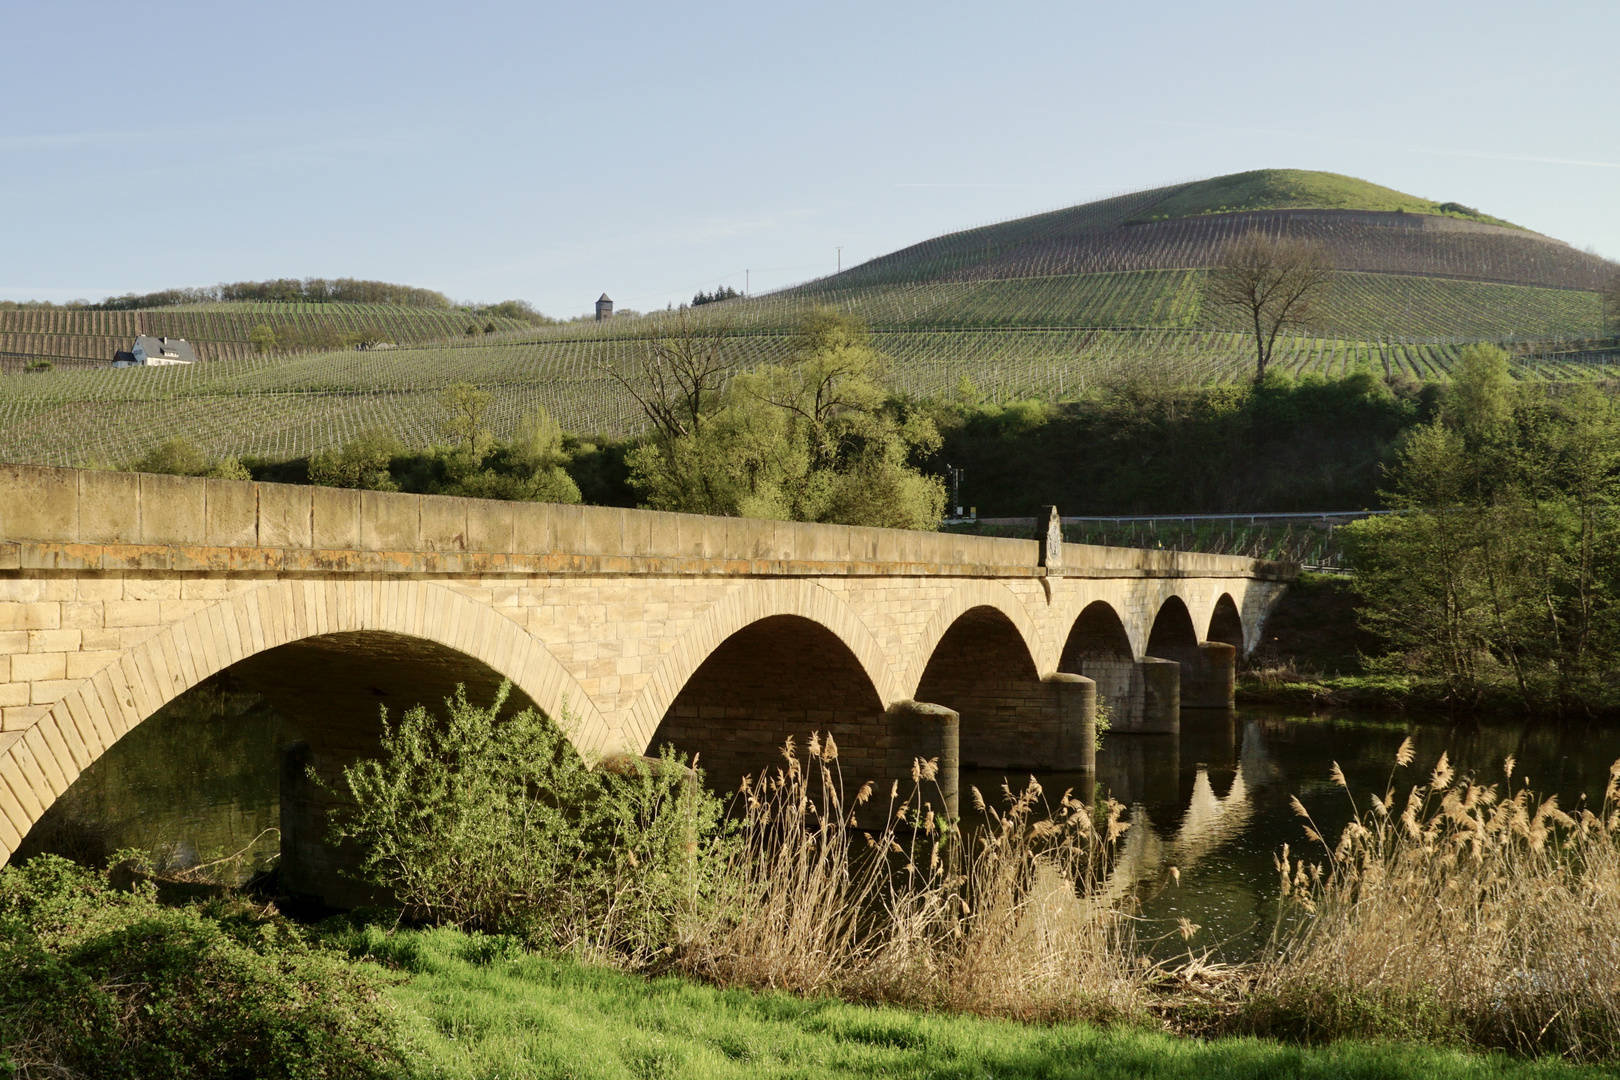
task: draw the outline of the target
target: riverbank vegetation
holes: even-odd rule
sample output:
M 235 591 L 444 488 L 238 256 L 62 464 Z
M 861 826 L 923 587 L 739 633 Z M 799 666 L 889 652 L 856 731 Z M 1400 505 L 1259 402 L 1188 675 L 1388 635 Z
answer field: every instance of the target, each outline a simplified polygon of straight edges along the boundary
M 1439 416 L 1411 432 L 1395 461 L 1385 497 L 1398 514 L 1356 522 L 1343 530 L 1363 624 L 1383 641 L 1387 651 L 1369 666 L 1373 672 L 1411 676 L 1435 688 L 1440 697 L 1466 709 L 1505 701 L 1526 710 L 1583 714 L 1613 711 L 1620 703 L 1612 674 L 1620 649 L 1620 610 L 1615 599 L 1620 582 L 1620 411 L 1613 395 L 1589 388 L 1553 396 L 1513 381 L 1503 352 L 1478 346 L 1466 352 Z
M 1248 962 L 1215 963 L 1185 918 L 1172 946 L 1139 937 L 1131 892 L 1111 881 L 1112 854 L 1128 827 L 1115 803 L 1090 805 L 1036 786 L 971 796 L 987 823 L 965 834 L 937 813 L 931 762 L 917 762 L 910 785 L 843 793 L 838 747 L 817 735 L 744 787 L 731 817 L 679 760 L 615 758 L 588 770 L 553 724 L 531 713 L 496 722 L 502 702 L 483 707 L 456 698 L 441 717 L 417 708 L 390 725 L 378 758 L 349 768 L 342 789 L 352 807 L 339 832 L 364 850 L 363 878 L 394 890 L 406 906 L 299 928 L 263 893 L 164 906 L 142 862 L 123 852 L 107 875 L 44 856 L 0 872 L 0 1045 L 17 1075 L 166 1075 L 369 1076 L 848 1074 L 881 1066 L 901 1075 L 1266 1075 L 1281 1067 L 1316 1075 L 1558 1075 L 1544 1056 L 1599 1064 L 1620 1061 L 1620 781 L 1612 777 L 1602 806 L 1565 808 L 1528 792 L 1505 761 L 1501 785 L 1456 775 L 1445 758 L 1420 764 L 1403 743 L 1382 793 L 1349 793 L 1356 813 L 1339 837 L 1323 836 L 1308 817 L 1278 843 L 1279 897 L 1271 940 Z

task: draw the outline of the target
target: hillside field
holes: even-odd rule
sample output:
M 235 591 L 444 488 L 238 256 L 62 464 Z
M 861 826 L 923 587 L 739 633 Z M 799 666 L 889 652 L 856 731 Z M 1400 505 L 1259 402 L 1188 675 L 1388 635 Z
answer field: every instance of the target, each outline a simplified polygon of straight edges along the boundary
M 65 465 L 126 463 L 167 438 L 184 435 L 214 453 L 288 459 L 338 444 L 370 426 L 386 426 L 410 445 L 425 446 L 439 437 L 444 387 L 466 380 L 492 393 L 488 420 L 498 435 L 511 436 L 524 413 L 543 406 L 568 430 L 621 437 L 639 433 L 644 421 L 636 403 L 605 370 L 631 358 L 638 344 L 627 337 L 556 336 L 549 339 L 343 352 L 122 371 L 61 371 L 5 377 L 0 383 L 0 460 Z M 1073 399 L 1102 384 L 1134 380 L 1202 384 L 1247 380 L 1252 367 L 1249 339 L 1226 331 L 1170 330 L 1011 329 L 877 330 L 873 341 L 890 359 L 888 381 L 897 391 L 916 396 L 949 396 L 965 377 L 991 401 L 1037 395 L 1052 400 Z M 1360 370 L 1421 380 L 1444 379 L 1464 342 L 1295 337 L 1279 344 L 1274 369 L 1296 375 L 1338 376 Z M 1523 377 L 1574 380 L 1620 376 L 1620 354 L 1608 351 L 1519 357 L 1515 368 Z M 739 367 L 785 359 L 793 341 L 787 333 L 754 331 L 730 338 L 729 353 Z
M 66 368 L 109 364 L 115 351 L 127 349 L 137 334 L 183 338 L 192 344 L 201 361 L 245 359 L 257 355 L 249 337 L 254 327 L 264 323 L 277 331 L 291 330 L 296 333 L 370 331 L 386 342 L 418 343 L 464 336 L 468 328 L 476 326 L 480 333 L 492 322 L 499 333 L 529 328 L 527 324 L 514 319 L 484 318 L 458 311 L 380 304 L 314 303 L 231 303 L 227 302 L 129 311 L 111 311 L 62 308 L 24 308 L 0 311 L 0 357 L 14 362 L 12 367 L 29 360 L 46 359 Z
M 1522 379 L 1611 379 L 1620 365 L 1613 310 L 1597 291 L 1620 272 L 1616 264 L 1468 207 L 1428 200 L 1335 174 L 1262 170 L 1130 194 L 930 239 L 830 276 L 777 292 L 693 307 L 691 318 L 728 328 L 726 352 L 736 368 L 783 360 L 793 348 L 793 328 L 815 306 L 829 306 L 866 321 L 889 363 L 886 379 L 897 392 L 921 397 L 954 394 L 964 379 L 990 401 L 1032 396 L 1064 401 L 1119 382 L 1214 385 L 1250 379 L 1254 347 L 1230 314 L 1205 307 L 1204 280 L 1221 244 L 1252 229 L 1315 240 L 1330 249 L 1338 274 L 1310 329 L 1279 342 L 1272 369 L 1298 377 L 1367 371 L 1391 379 L 1444 380 L 1462 347 L 1479 340 L 1506 345 Z M 642 430 L 641 410 L 606 370 L 635 356 L 645 335 L 662 333 L 667 313 L 541 327 L 454 311 L 371 304 L 215 303 L 132 312 L 37 310 L 0 312 L 0 353 L 68 358 L 53 371 L 0 378 L 0 460 L 60 463 L 126 463 L 164 439 L 183 433 L 216 454 L 299 457 L 380 424 L 416 446 L 437 438 L 443 388 L 465 380 L 492 393 L 491 424 L 505 436 L 526 412 L 543 406 L 571 431 L 623 437 Z M 259 356 L 247 340 L 259 322 L 301 331 L 371 329 L 402 348 Z M 71 370 L 126 346 L 137 331 L 188 338 L 207 362 L 188 368 Z

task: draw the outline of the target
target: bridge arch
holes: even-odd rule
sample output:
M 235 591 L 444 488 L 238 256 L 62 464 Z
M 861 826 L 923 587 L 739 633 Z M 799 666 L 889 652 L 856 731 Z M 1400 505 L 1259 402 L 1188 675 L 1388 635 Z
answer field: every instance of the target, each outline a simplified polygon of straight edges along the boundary
M 9 854 L 44 812 L 84 770 L 129 731 L 172 700 L 216 673 L 285 646 L 357 635 L 383 635 L 424 642 L 465 657 L 511 681 L 519 692 L 553 717 L 567 707 L 578 721 L 571 738 L 583 753 L 613 749 L 610 732 L 596 706 L 571 675 L 534 637 L 493 609 L 440 584 L 410 580 L 361 580 L 281 579 L 219 601 L 171 623 L 121 653 L 96 672 L 70 686 L 0 759 L 0 825 L 0 842 Z
M 802 579 L 771 579 L 742 582 L 718 602 L 709 606 L 663 656 L 628 713 L 623 740 L 629 750 L 653 749 L 653 739 L 679 695 L 713 653 L 736 634 L 763 619 L 790 615 L 821 627 L 849 653 L 883 704 L 896 699 L 896 681 L 878 640 L 854 611 L 838 596 L 821 585 Z
M 1017 633 L 1032 663 L 1039 669 L 1045 650 L 1043 638 L 1034 620 L 1017 596 L 1002 583 L 971 578 L 963 582 L 936 607 L 912 651 L 907 667 L 905 692 L 896 696 L 930 700 L 919 696 L 924 675 L 942 641 L 964 615 L 976 609 L 987 608 L 998 612 Z
M 1172 594 L 1164 599 L 1156 614 L 1149 633 L 1146 649 L 1146 655 L 1169 660 L 1183 660 L 1190 652 L 1195 655 L 1200 640 L 1187 605 L 1180 596 Z
M 1035 657 L 1021 631 L 1001 608 L 982 604 L 965 610 L 950 625 L 930 653 L 914 694 L 917 700 L 944 706 L 959 713 L 960 757 L 964 766 L 1023 767 L 1038 765 L 1043 748 L 1050 749 L 1050 740 L 1037 737 L 1051 722 L 1053 699 L 1051 688 L 1042 682 Z
M 1241 658 L 1245 645 L 1245 628 L 1239 608 L 1230 593 L 1222 593 L 1215 603 L 1205 640 L 1222 642 L 1234 646 Z
M 875 685 L 850 647 L 827 626 L 799 614 L 769 614 L 732 633 L 706 656 L 675 697 L 647 747 L 653 753 L 667 745 L 696 759 L 710 786 L 720 792 L 736 791 L 742 778 L 781 764 L 780 750 L 789 738 L 801 746 L 815 732 L 836 738 L 843 775 L 859 782 L 884 774 L 888 750 L 881 736 L 885 706 Z

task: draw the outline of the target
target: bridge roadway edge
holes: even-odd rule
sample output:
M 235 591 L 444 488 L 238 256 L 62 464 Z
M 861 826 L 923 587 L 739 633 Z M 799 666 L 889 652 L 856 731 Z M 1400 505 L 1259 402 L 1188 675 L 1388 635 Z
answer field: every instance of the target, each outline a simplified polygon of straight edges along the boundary
M 474 657 L 512 680 L 545 709 L 566 698 L 582 717 L 581 750 L 642 750 L 684 682 L 728 634 L 762 616 L 794 615 L 823 624 L 852 649 L 885 705 L 914 694 L 932 650 L 963 611 L 994 606 L 1015 626 L 1043 675 L 1055 671 L 1068 624 L 1100 589 L 1137 608 L 1126 624 L 1139 653 L 1148 635 L 1140 613 L 1177 594 L 1204 617 L 1222 591 L 1243 609 L 1246 637 L 1258 632 L 1258 619 L 1295 568 L 1223 556 L 1063 545 L 1063 577 L 1047 574 L 1037 541 L 698 516 L 611 508 L 531 504 L 27 466 L 0 466 L 0 852 L 6 858 L 47 805 L 112 742 L 182 690 L 251 655 L 303 637 L 363 630 L 413 635 Z M 642 657 L 633 692 L 625 675 L 589 675 L 602 661 L 570 659 L 558 627 L 585 610 L 611 609 L 646 626 L 662 616 L 677 630 Z M 665 597 L 631 612 L 623 597 L 636 591 Z M 533 612 L 543 607 L 564 623 L 540 625 Z

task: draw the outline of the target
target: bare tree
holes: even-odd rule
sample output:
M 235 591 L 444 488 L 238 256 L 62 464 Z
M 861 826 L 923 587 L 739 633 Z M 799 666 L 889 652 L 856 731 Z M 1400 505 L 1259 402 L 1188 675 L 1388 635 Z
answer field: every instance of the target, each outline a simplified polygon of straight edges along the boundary
M 605 364 L 606 371 L 634 397 L 651 422 L 658 438 L 672 439 L 699 434 L 705 419 L 721 406 L 723 389 L 732 372 L 723 350 L 730 328 L 725 322 L 697 317 L 684 307 L 668 322 L 661 320 L 639 337 L 630 363 L 622 365 Z
M 652 424 L 647 440 L 631 455 L 641 457 L 640 470 L 652 488 L 644 492 L 655 505 L 704 513 L 724 513 L 725 498 L 714 470 L 705 467 L 705 427 L 723 405 L 725 387 L 734 372 L 724 347 L 731 328 L 722 320 L 699 317 L 684 307 L 669 319 L 660 319 L 636 341 L 631 358 L 624 365 L 604 364 L 606 371 L 632 395 Z
M 1283 330 L 1309 325 L 1316 305 L 1331 287 L 1333 268 L 1325 247 L 1314 241 L 1270 237 L 1260 232 L 1249 232 L 1226 245 L 1206 278 L 1206 302 L 1238 313 L 1253 331 L 1257 353 L 1256 383 L 1263 380 L 1277 338 Z

